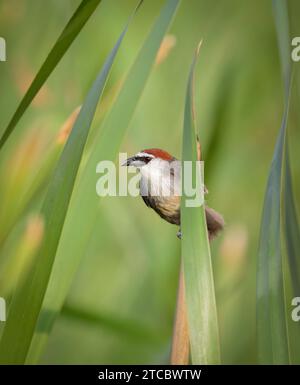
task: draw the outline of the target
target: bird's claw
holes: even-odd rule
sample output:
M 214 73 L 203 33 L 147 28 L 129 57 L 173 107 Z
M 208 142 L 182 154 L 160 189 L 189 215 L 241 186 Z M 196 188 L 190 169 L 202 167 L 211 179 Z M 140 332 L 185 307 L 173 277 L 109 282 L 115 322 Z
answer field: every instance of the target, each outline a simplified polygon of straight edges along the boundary
M 177 237 L 180 239 L 182 239 L 182 234 L 180 229 L 177 233 Z

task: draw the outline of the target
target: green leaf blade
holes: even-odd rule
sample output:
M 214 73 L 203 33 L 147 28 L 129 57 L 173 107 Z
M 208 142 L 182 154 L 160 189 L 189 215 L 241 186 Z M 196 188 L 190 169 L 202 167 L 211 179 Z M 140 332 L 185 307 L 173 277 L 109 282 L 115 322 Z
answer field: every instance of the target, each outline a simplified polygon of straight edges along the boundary
M 219 335 L 215 294 L 210 250 L 204 206 L 190 208 L 186 206 L 186 197 L 183 189 L 181 209 L 182 253 L 186 291 L 186 296 L 192 363 L 195 364 L 216 364 L 220 363 L 220 352 Z M 196 57 L 195 58 L 191 70 L 187 89 L 184 122 L 182 152 L 182 161 L 197 161 L 197 150 L 195 132 L 195 128 L 193 118 L 193 74 L 195 69 Z M 182 167 L 183 173 L 184 180 L 184 167 Z
M 44 219 L 45 237 L 43 241 L 36 260 L 25 280 L 19 285 L 11 303 L 9 315 L 0 343 L 0 363 L 24 363 L 29 349 L 48 283 L 65 219 L 79 166 L 91 123 L 100 97 L 102 93 L 113 62 L 128 27 L 126 27 L 107 59 L 87 96 L 55 170 L 49 186 L 41 212 Z M 22 328 L 18 327 L 21 321 Z
M 286 364 L 290 362 L 290 358 L 286 314 L 284 275 L 283 270 L 283 258 L 281 237 L 282 233 L 282 199 L 284 163 L 287 139 L 286 138 L 291 82 L 291 69 L 289 49 L 289 26 L 287 8 L 284 2 L 275 0 L 273 1 L 280 53 L 285 94 L 285 106 L 282 121 L 275 148 L 267 184 L 264 203 L 261 225 L 257 270 L 257 336 L 258 358 L 260 363 L 269 364 Z
M 74 276 L 85 251 L 99 213 L 99 198 L 96 194 L 95 187 L 97 182 L 96 165 L 103 160 L 115 160 L 118 150 L 149 76 L 162 40 L 169 27 L 181 0 L 168 0 L 163 8 L 136 59 L 111 110 L 102 125 L 87 163 L 72 197 L 70 208 L 66 220 L 49 284 L 40 316 L 38 331 L 34 337 L 30 351 L 28 362 L 32 363 L 36 361 L 47 339 L 54 322 L 62 306 Z M 43 312 L 49 315 L 43 318 Z

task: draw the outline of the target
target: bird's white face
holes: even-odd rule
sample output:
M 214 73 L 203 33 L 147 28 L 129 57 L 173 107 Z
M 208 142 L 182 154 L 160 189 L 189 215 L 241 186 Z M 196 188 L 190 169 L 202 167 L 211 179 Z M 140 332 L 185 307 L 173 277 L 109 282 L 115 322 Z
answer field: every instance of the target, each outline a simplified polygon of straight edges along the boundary
M 146 196 L 170 196 L 175 194 L 179 194 L 181 185 L 180 180 L 180 162 L 170 156 L 170 160 L 163 159 L 159 156 L 156 156 L 148 152 L 142 151 L 127 159 L 123 165 L 136 167 L 139 171 L 141 175 L 140 186 L 141 195 Z M 162 150 L 158 150 L 159 153 Z
M 170 172 L 169 163 L 168 161 L 159 158 L 155 158 L 145 165 L 140 169 L 141 177 L 141 181 L 140 185 L 141 195 L 164 196 L 168 196 L 172 195 L 173 188 L 172 187 L 173 182 L 173 178 Z

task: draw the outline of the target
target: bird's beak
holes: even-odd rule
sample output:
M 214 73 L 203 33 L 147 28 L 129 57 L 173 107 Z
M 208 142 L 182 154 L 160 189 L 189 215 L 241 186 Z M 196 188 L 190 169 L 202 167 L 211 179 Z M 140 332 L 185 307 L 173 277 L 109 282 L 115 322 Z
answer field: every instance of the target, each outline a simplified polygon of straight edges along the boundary
M 130 166 L 131 164 L 135 159 L 134 155 L 133 157 L 128 158 L 125 162 L 120 165 L 122 166 Z

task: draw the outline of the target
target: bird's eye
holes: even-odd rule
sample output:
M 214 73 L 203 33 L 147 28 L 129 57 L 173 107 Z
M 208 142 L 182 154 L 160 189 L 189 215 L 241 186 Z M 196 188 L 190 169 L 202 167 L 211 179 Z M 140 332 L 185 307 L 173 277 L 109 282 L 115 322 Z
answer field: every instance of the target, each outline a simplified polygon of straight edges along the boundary
M 152 158 L 150 157 L 145 156 L 145 158 L 144 156 L 142 160 L 147 164 L 151 161 Z

